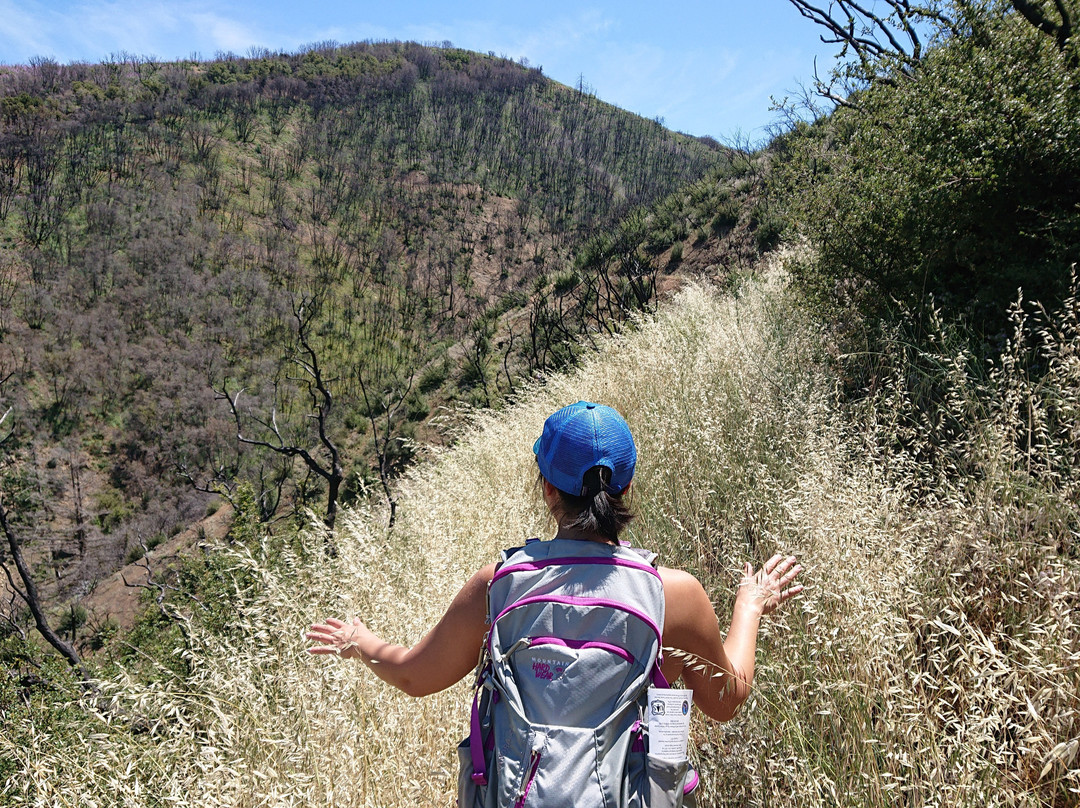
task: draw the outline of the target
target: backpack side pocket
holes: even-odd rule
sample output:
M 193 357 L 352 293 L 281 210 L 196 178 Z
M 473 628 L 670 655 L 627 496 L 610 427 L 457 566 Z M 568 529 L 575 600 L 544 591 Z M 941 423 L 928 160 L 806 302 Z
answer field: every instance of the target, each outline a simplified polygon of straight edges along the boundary
M 645 804 L 650 808 L 694 808 L 696 804 L 695 790 L 698 784 L 698 773 L 691 767 L 688 760 L 673 762 L 646 756 L 647 782 L 647 799 Z
M 458 794 L 457 804 L 458 808 L 484 808 L 486 797 L 487 787 L 479 785 L 473 780 L 473 765 L 469 737 L 466 737 L 457 747 L 459 763 Z

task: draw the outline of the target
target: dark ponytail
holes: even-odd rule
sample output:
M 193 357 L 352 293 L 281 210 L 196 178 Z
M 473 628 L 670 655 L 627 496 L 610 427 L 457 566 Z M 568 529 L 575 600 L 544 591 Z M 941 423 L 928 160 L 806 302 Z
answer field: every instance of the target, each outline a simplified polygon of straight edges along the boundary
M 611 494 L 608 490 L 612 474 L 612 470 L 604 466 L 594 466 L 585 473 L 583 480 L 584 486 L 582 495 L 576 496 L 560 490 L 560 498 L 567 512 L 572 515 L 576 513 L 576 518 L 565 526 L 586 533 L 597 534 L 612 542 L 618 541 L 618 535 L 635 517 L 623 499 L 623 493 Z

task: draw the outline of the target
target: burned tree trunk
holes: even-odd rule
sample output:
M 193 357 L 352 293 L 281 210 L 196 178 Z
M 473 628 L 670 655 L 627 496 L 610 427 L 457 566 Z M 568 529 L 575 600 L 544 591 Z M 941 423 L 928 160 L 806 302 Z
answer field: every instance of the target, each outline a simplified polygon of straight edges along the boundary
M 45 615 L 41 600 L 29 569 L 22 554 L 20 542 L 10 523 L 6 509 L 0 500 L 0 527 L 4 532 L 10 554 L 22 584 L 21 589 L 14 580 L 7 566 L 3 565 L 11 588 L 28 606 L 34 619 L 36 627 L 41 635 L 79 674 L 84 687 L 88 687 L 89 677 L 79 655 L 73 646 L 64 640 L 51 628 Z

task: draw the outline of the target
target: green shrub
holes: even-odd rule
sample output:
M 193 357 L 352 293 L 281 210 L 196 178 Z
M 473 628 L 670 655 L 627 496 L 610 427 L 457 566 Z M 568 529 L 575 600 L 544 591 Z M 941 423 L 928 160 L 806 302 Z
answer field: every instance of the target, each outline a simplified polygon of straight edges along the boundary
M 125 563 L 130 564 L 144 557 L 147 552 L 151 551 L 159 546 L 168 539 L 164 533 L 159 533 L 153 535 L 144 541 L 140 541 L 130 547 L 125 555 Z
M 803 277 L 823 295 L 862 290 L 859 303 L 879 316 L 890 300 L 909 308 L 922 306 L 928 295 L 949 315 L 966 315 L 980 331 L 995 333 L 1004 328 L 1004 311 L 1021 286 L 1026 297 L 1052 305 L 1064 294 L 1070 264 L 1080 255 L 1080 209 L 1076 205 L 1080 158 L 1080 70 L 1041 31 L 999 6 L 970 6 L 971 29 L 961 35 L 944 35 L 943 43 L 926 53 L 908 80 L 876 82 L 856 94 L 827 120 L 798 127 L 775 144 L 782 163 L 777 174 L 791 212 L 818 252 L 813 272 Z
M 422 393 L 430 393 L 438 389 L 446 380 L 449 376 L 449 364 L 445 361 L 438 361 L 431 364 L 421 375 L 417 384 L 418 390 Z
M 779 245 L 783 227 L 783 222 L 777 213 L 762 203 L 757 203 L 751 212 L 750 219 L 750 225 L 753 230 L 756 245 L 759 251 L 763 253 L 773 249 Z
M 134 512 L 132 504 L 125 499 L 122 492 L 114 488 L 106 488 L 97 495 L 95 502 L 96 512 L 95 521 L 105 534 L 109 534 Z
M 731 230 L 738 223 L 738 210 L 737 206 L 733 201 L 729 201 L 722 206 L 711 219 L 709 227 L 715 235 L 721 237 Z
M 62 611 L 59 619 L 56 624 L 56 631 L 63 636 L 73 636 L 87 621 L 88 617 L 88 613 L 86 608 L 80 605 L 75 604 L 71 604 Z
M 555 295 L 560 296 L 567 294 L 572 291 L 580 282 L 580 278 L 576 272 L 571 270 L 555 275 L 553 282 L 553 291 Z
M 110 642 L 118 636 L 120 629 L 119 623 L 112 616 L 99 623 L 90 625 L 90 634 L 88 643 L 91 650 L 98 651 L 108 646 Z
M 430 405 L 428 399 L 423 395 L 418 392 L 413 392 L 405 402 L 406 408 L 406 417 L 408 421 L 417 422 L 425 420 L 430 414 Z

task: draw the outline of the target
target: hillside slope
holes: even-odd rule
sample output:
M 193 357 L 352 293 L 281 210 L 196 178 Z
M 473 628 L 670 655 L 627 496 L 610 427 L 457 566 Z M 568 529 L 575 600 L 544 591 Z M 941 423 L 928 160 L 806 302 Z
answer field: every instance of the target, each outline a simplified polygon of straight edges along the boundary
M 413 443 L 437 437 L 424 421 L 444 404 L 490 405 L 523 373 L 547 370 L 559 361 L 552 351 L 596 323 L 557 320 L 538 338 L 531 298 L 548 293 L 582 242 L 632 209 L 665 196 L 724 160 L 716 145 L 677 134 L 545 78 L 540 70 L 489 55 L 403 43 L 321 44 L 301 52 L 170 64 L 135 57 L 101 63 L 0 68 L 0 413 L 12 407 L 2 476 L 17 527 L 34 550 L 41 583 L 56 600 L 78 599 L 97 578 L 201 518 L 214 492 L 232 497 L 240 480 L 256 484 L 263 518 L 313 505 L 326 496 L 321 481 L 295 457 L 236 442 L 235 435 L 309 451 L 325 464 L 308 370 L 314 352 L 329 399 L 326 433 L 342 452 L 342 498 L 348 500 L 378 482 L 371 422 L 386 426 L 381 470 L 395 470 L 411 458 Z M 621 317 L 636 301 L 617 301 L 598 317 Z
M 400 520 L 390 533 L 377 505 L 345 511 L 337 535 L 338 558 L 325 557 L 322 527 L 274 537 L 243 517 L 215 572 L 220 603 L 174 603 L 186 616 L 174 642 L 187 667 L 182 677 L 162 663 L 149 681 L 119 673 L 102 687 L 122 710 L 90 721 L 68 714 L 43 720 L 16 713 L 0 743 L 0 760 L 10 762 L 0 795 L 7 803 L 154 805 L 169 799 L 197 805 L 452 805 L 457 767 L 454 745 L 466 730 L 466 684 L 417 702 L 392 691 L 358 664 L 304 655 L 303 629 L 316 617 L 357 613 L 391 641 L 414 642 L 473 569 L 529 536 L 550 533 L 534 491 L 535 465 L 529 450 L 548 412 L 579 397 L 605 401 L 626 414 L 640 450 L 632 539 L 701 577 L 725 621 L 742 560 L 767 558 L 774 550 L 797 553 L 806 567 L 807 592 L 764 627 L 755 692 L 742 714 L 727 725 L 694 723 L 694 745 L 703 776 L 702 805 L 1073 805 L 1080 778 L 1074 754 L 1080 727 L 1080 571 L 1069 514 L 1079 485 L 1076 458 L 1049 484 L 1026 456 L 1010 451 L 1014 422 L 1008 409 L 968 408 L 984 391 L 955 364 L 953 412 L 979 475 L 936 475 L 915 450 L 923 435 L 894 436 L 905 407 L 901 386 L 890 386 L 858 412 L 840 410 L 827 336 L 806 318 L 778 267 L 729 294 L 689 287 L 632 334 L 610 339 L 574 373 L 551 378 L 504 413 L 479 413 L 454 448 L 415 468 L 402 484 Z M 1057 380 L 1032 390 L 1015 363 L 998 377 L 998 398 L 1024 390 L 1034 418 L 1046 402 L 1080 407 L 1076 352 L 1080 308 L 1075 297 L 1042 339 Z M 1053 451 L 1075 453 L 1075 438 L 1062 436 Z M 917 481 L 932 477 L 933 496 L 920 495 Z

